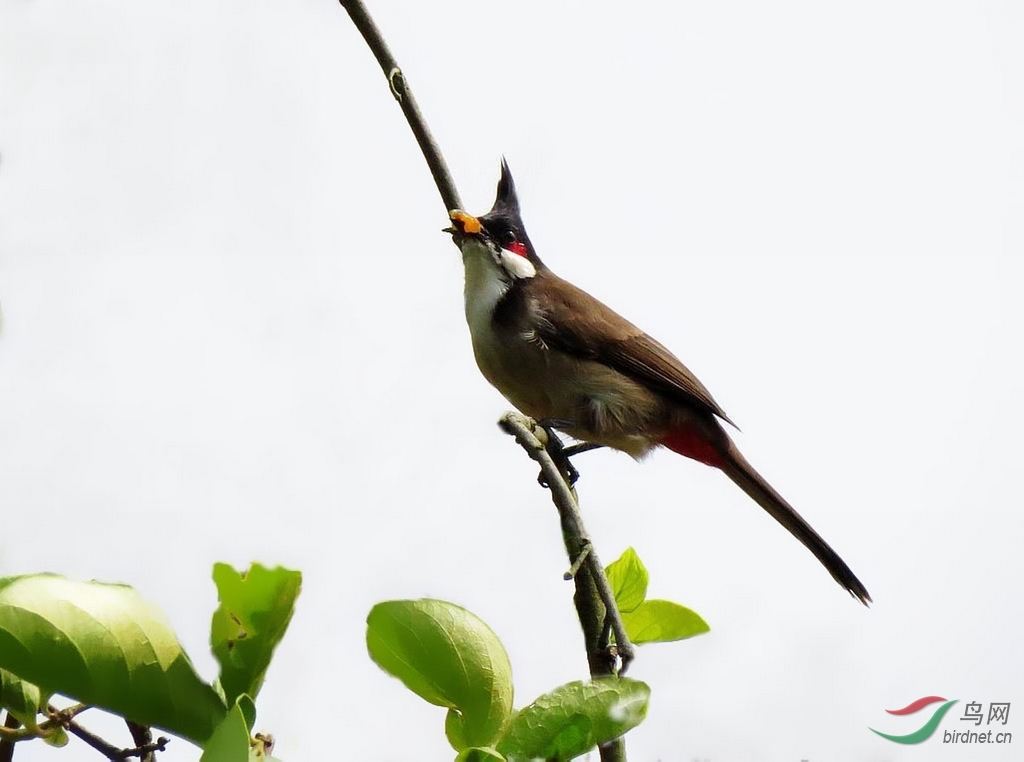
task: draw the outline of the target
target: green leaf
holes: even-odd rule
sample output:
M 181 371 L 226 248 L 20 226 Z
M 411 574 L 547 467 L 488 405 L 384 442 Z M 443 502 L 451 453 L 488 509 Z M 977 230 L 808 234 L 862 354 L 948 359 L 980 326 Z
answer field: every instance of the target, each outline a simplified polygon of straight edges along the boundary
M 242 709 L 236 703 L 216 728 L 204 747 L 200 762 L 249 762 L 250 744 L 249 728 L 246 722 Z
M 44 742 L 48 745 L 55 748 L 62 748 L 68 744 L 69 738 L 66 731 L 58 725 L 51 728 L 49 733 L 42 736 Z
M 710 629 L 706 622 L 694 611 L 674 602 L 662 600 L 648 600 L 629 613 L 622 612 L 622 619 L 628 635 L 633 644 L 675 641 L 708 632 Z
M 274 650 L 284 635 L 293 613 L 295 602 L 301 587 L 301 573 L 280 568 L 269 569 L 254 563 L 244 575 L 226 564 L 219 563 L 214 566 L 213 577 L 218 590 L 220 605 L 213 615 L 211 626 L 211 645 L 221 668 L 219 684 L 229 706 L 242 694 L 255 698 L 261 687 Z
M 247 694 L 242 694 L 235 702 L 242 712 L 247 727 L 252 728 L 255 726 L 256 718 L 256 708 L 254 702 Z
M 50 697 L 37 686 L 22 680 L 7 670 L 0 669 L 0 706 L 21 723 L 27 731 L 37 734 L 48 745 L 59 748 L 67 745 L 69 740 L 66 731 L 58 725 L 52 726 L 46 730 L 40 727 L 38 720 L 39 714 L 46 712 Z
M 487 747 L 473 747 L 465 749 L 458 754 L 455 762 L 505 762 L 506 758 L 493 748 Z
M 27 728 L 33 729 L 37 728 L 37 715 L 46 710 L 50 696 L 42 691 L 37 686 L 22 680 L 12 673 L 4 669 L 0 669 L 0 707 L 4 708 Z
M 606 568 L 606 575 L 614 593 L 615 601 L 621 613 L 625 613 L 633 610 L 643 602 L 646 596 L 649 578 L 648 572 L 633 548 L 630 547 L 615 561 Z
M 370 656 L 381 668 L 399 679 L 411 690 L 430 703 L 449 708 L 445 731 L 455 751 L 474 746 L 487 747 L 497 740 L 511 713 L 513 691 L 509 658 L 499 639 L 483 621 L 462 607 L 439 600 L 424 599 L 385 602 L 375 605 L 367 617 L 367 645 Z
M 615 739 L 642 722 L 647 713 L 650 691 L 646 684 L 626 678 L 610 678 L 587 682 L 571 682 L 542 696 L 516 714 L 497 748 L 511 760 L 529 759 L 568 760 L 583 754 L 599 745 Z
M 42 574 L 0 579 L 0 666 L 39 686 L 44 693 L 59 693 L 88 704 L 96 705 L 142 724 L 160 727 L 201 744 L 225 715 L 226 708 L 212 687 L 200 679 L 161 611 L 143 600 L 135 590 L 124 585 L 72 581 L 56 575 Z

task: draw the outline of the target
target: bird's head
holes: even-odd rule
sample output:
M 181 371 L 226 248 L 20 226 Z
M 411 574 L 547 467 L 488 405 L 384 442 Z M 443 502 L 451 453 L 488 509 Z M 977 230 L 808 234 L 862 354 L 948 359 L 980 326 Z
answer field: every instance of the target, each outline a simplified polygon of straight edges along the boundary
M 450 210 L 449 215 L 453 225 L 444 231 L 450 232 L 465 257 L 476 256 L 488 256 L 509 280 L 534 277 L 543 264 L 537 256 L 524 228 L 514 182 L 507 163 L 503 158 L 495 202 L 490 211 L 478 218 L 460 210 Z

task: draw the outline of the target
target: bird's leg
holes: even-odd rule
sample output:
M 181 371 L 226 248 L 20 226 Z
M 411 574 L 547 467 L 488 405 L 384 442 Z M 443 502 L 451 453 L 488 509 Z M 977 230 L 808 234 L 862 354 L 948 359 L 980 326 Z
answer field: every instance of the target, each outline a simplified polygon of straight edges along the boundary
M 581 442 L 567 447 L 563 447 L 563 453 L 565 457 L 572 457 L 581 453 L 604 447 L 604 445 L 590 442 Z
M 578 471 L 572 465 L 565 454 L 566 448 L 564 444 L 554 428 L 554 422 L 546 420 L 536 422 L 545 432 L 547 439 L 546 447 L 559 469 L 565 476 L 571 488 L 579 477 Z M 549 484 L 542 473 L 538 475 L 538 481 L 541 486 L 548 488 Z
M 570 461 L 570 457 L 603 446 L 595 443 L 582 442 L 567 447 L 556 432 L 555 427 L 571 426 L 571 422 L 550 419 L 537 422 L 547 435 L 549 444 L 549 450 L 556 462 L 564 472 L 570 487 L 574 486 L 580 475 L 578 471 Z M 538 477 L 539 483 L 545 487 L 549 486 L 541 473 Z

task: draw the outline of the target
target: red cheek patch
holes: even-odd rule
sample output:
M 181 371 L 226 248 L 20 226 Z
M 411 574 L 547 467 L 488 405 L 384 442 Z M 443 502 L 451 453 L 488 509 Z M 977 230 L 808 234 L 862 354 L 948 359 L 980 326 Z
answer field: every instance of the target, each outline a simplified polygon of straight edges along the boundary
M 522 257 L 527 257 L 527 252 L 525 244 L 520 241 L 516 241 L 507 245 L 505 248 L 513 253 Z

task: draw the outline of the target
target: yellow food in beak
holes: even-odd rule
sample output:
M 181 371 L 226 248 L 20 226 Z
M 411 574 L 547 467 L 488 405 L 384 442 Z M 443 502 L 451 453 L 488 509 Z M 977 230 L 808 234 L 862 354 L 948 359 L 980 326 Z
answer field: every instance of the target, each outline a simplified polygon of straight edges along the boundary
M 458 229 L 465 234 L 474 235 L 479 234 L 483 229 L 481 224 L 478 219 L 460 210 L 453 210 L 449 212 L 449 217 Z

